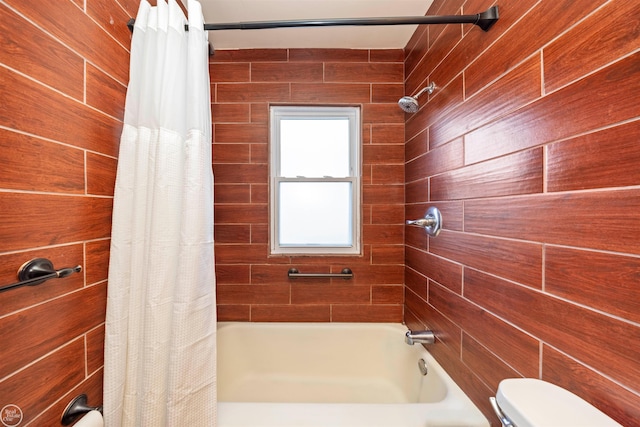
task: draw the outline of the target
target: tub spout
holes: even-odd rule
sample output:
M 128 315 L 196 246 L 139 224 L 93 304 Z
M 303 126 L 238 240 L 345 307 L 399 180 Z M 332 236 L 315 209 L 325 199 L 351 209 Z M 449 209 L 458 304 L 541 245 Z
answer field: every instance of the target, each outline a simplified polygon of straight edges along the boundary
M 405 342 L 410 345 L 419 344 L 433 344 L 435 341 L 435 334 L 431 330 L 417 331 L 408 330 L 405 335 Z

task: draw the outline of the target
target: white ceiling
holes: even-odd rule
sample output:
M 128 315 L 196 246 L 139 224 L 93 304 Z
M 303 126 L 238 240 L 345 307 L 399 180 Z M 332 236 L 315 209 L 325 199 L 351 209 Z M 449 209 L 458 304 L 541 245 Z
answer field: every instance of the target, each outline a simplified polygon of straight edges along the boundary
M 314 19 L 418 16 L 425 15 L 433 0 L 200 0 L 206 23 L 225 23 Z M 209 40 L 215 49 L 282 48 L 354 48 L 373 49 L 404 48 L 416 28 L 416 25 L 395 25 L 393 26 L 341 26 L 306 28 L 285 28 L 254 30 L 225 30 L 209 31 Z

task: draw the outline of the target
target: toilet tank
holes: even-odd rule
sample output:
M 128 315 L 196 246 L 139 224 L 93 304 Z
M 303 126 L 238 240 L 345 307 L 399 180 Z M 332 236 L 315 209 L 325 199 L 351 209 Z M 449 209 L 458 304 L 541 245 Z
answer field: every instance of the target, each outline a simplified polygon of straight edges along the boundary
M 555 385 L 541 380 L 529 378 L 517 378 L 515 379 L 506 379 L 500 382 L 496 396 L 492 403 L 496 412 L 500 411 L 507 419 L 502 425 L 518 427 L 547 427 L 552 426 L 575 427 L 622 427 L 621 425 L 593 406 L 573 393 Z

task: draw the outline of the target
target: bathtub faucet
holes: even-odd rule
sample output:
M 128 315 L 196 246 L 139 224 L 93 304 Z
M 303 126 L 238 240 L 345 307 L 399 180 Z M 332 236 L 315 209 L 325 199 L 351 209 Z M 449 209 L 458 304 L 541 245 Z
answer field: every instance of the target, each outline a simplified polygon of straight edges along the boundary
M 419 344 L 433 344 L 435 341 L 435 334 L 431 330 L 417 331 L 408 330 L 405 335 L 405 342 L 410 345 Z

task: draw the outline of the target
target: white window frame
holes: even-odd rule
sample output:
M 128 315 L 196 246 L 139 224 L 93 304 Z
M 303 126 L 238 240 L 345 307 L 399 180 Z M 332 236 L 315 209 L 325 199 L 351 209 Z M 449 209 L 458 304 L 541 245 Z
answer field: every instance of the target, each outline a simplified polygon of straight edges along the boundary
M 271 254 L 330 255 L 356 255 L 361 253 L 361 129 L 360 108 L 343 106 L 338 107 L 320 106 L 270 106 L 270 113 L 270 244 Z M 352 190 L 351 199 L 351 238 L 352 244 L 347 246 L 311 245 L 281 245 L 279 241 L 279 209 L 280 203 L 279 188 L 281 182 L 350 182 Z M 349 161 L 350 177 L 318 177 L 308 178 L 304 177 L 288 178 L 280 176 L 280 121 L 288 119 L 329 119 L 332 118 L 349 119 L 349 131 L 350 157 Z

